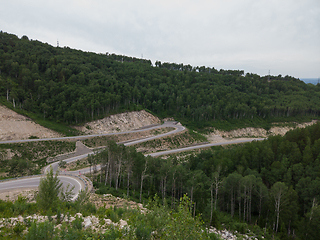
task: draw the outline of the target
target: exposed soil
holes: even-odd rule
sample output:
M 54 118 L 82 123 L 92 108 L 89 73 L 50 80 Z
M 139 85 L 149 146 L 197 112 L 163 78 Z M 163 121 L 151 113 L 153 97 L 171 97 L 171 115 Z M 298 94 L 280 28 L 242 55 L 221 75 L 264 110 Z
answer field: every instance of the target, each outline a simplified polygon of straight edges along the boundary
M 254 128 L 250 127 L 246 128 L 238 129 L 226 132 L 227 131 L 214 130 L 213 132 L 206 136 L 209 142 L 222 142 L 227 140 L 231 138 L 235 138 L 246 137 L 244 138 L 253 137 L 266 137 L 270 136 L 279 135 L 284 136 L 287 131 L 297 128 L 304 128 L 311 125 L 315 124 L 318 120 L 313 120 L 313 121 L 300 124 L 296 124 L 295 127 L 276 127 L 278 126 L 273 127 L 268 131 L 262 128 Z
M 0 140 L 4 141 L 11 140 L 27 139 L 32 136 L 40 138 L 48 138 L 57 137 L 61 136 L 61 135 L 34 122 L 28 118 L 13 111 L 9 109 L 4 106 L 0 105 Z
M 13 201 L 13 202 L 17 200 L 19 196 L 26 198 L 28 202 L 35 202 L 35 196 L 38 191 L 37 192 L 37 187 L 33 188 L 26 188 L 16 189 L 8 191 L 0 191 L 0 199 L 2 200 L 6 200 Z
M 112 115 L 102 119 L 87 123 L 82 126 L 78 127 L 73 127 L 87 134 L 96 134 L 111 133 L 127 131 L 140 128 L 146 126 L 155 124 L 159 124 L 161 123 L 160 119 L 145 111 L 145 110 L 130 112 Z

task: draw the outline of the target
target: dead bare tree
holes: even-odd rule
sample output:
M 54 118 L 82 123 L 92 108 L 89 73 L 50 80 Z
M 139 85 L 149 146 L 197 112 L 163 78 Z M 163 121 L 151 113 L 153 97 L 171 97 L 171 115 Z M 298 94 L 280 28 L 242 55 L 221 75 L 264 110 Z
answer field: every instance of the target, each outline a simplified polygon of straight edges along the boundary
M 147 161 L 148 163 L 147 158 L 145 162 L 145 167 L 141 175 L 141 179 L 140 192 L 140 202 L 141 204 L 142 196 L 143 181 L 145 178 L 145 177 L 147 177 L 146 173 L 147 167 Z

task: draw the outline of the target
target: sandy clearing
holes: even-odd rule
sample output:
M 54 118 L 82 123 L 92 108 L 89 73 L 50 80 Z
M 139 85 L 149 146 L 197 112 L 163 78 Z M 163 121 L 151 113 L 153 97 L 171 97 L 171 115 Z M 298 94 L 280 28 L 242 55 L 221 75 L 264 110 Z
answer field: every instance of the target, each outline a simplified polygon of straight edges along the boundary
M 8 140 L 12 140 L 27 139 L 31 136 L 35 136 L 39 138 L 45 138 L 58 137 L 62 134 L 57 133 L 38 124 L 37 124 L 30 119 L 13 111 L 9 109 L 4 106 L 0 105 L 0 140 L 4 141 Z

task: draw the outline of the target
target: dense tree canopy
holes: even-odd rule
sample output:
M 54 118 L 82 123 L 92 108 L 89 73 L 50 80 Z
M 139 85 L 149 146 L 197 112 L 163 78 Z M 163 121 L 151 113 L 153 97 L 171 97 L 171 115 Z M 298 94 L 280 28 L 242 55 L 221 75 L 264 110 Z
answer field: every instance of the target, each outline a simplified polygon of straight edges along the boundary
M 98 54 L 70 49 L 69 47 L 59 48 L 23 37 L 20 39 L 14 35 L 0 32 L 0 97 L 12 103 L 14 107 L 18 107 L 33 112 L 42 114 L 44 118 L 67 123 L 78 123 L 105 116 L 109 113 L 140 108 L 148 109 L 162 116 L 172 116 L 194 122 L 203 123 L 216 120 L 270 118 L 306 116 L 319 117 L 320 113 L 320 86 L 308 85 L 297 79 L 287 76 L 283 77 L 277 76 L 261 77 L 255 74 L 246 74 L 241 70 L 217 70 L 213 68 L 201 67 L 194 67 L 182 64 L 155 62 L 155 66 L 148 60 L 129 57 L 112 54 Z

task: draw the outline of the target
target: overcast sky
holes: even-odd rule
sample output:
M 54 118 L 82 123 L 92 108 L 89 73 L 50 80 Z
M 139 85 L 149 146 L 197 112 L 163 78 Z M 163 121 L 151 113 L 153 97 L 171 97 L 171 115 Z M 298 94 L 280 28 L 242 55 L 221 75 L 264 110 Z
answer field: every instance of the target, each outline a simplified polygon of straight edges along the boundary
M 194 66 L 206 66 L 218 69 L 239 69 L 264 76 L 270 71 L 271 75 L 288 75 L 300 78 L 320 78 L 320 0 L 156 0 L 45 0 L 0 0 L 0 29 L 5 32 L 16 34 L 20 37 L 26 35 L 31 39 L 38 40 L 56 46 L 59 39 L 60 47 L 67 46 L 78 49 L 100 53 L 106 52 L 141 58 L 150 59 L 153 63 L 157 61 L 190 64 Z

